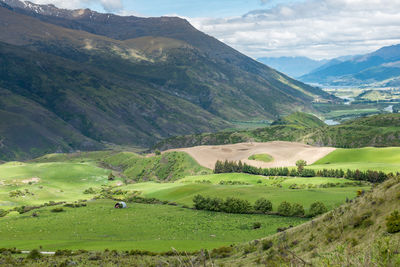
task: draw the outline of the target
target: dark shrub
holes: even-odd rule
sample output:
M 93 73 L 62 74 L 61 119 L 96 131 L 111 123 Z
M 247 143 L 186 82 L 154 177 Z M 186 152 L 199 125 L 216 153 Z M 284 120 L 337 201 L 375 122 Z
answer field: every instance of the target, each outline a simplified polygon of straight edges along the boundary
M 264 198 L 260 198 L 255 202 L 254 209 L 263 213 L 267 213 L 271 211 L 272 211 L 272 205 L 271 201 L 268 200 Z
M 160 150 L 156 149 L 158 150 L 155 150 L 155 155 L 160 156 L 158 155 L 162 155 L 161 154 Z
M 230 256 L 233 251 L 233 248 L 231 247 L 222 247 L 214 249 L 213 249 L 211 253 L 212 257 L 219 258 L 225 258 Z
M 31 259 L 35 260 L 41 258 L 42 256 L 42 254 L 36 249 L 33 250 L 32 249 L 28 255 L 27 254 L 27 259 Z
M 291 214 L 292 216 L 296 216 L 299 217 L 304 216 L 305 212 L 303 206 L 300 204 L 296 203 L 292 205 L 291 210 Z
M 261 228 L 261 223 L 260 222 L 256 222 L 254 223 L 253 224 L 253 229 L 257 229 Z
M 312 203 L 310 207 L 309 215 L 312 217 L 322 214 L 328 211 L 325 205 L 321 202 L 314 202 L 316 203 Z
M 278 213 L 283 216 L 290 216 L 292 211 L 292 209 L 291 204 L 285 201 L 281 203 L 278 207 Z
M 394 211 L 386 218 L 386 222 L 387 232 L 391 233 L 395 233 L 400 232 L 400 214 L 398 211 Z
M 225 201 L 223 205 L 223 211 L 227 212 L 228 213 L 249 213 L 251 210 L 251 205 L 247 200 L 237 199 L 239 198 L 228 197 Z
M 193 199 L 194 205 L 195 208 L 199 210 L 201 210 L 205 209 L 206 205 L 206 198 L 205 198 L 201 195 L 195 195 Z
M 214 197 L 216 198 L 207 198 L 206 201 L 206 207 L 205 209 L 210 211 L 214 211 L 219 212 L 217 211 L 222 211 L 223 205 L 224 203 L 222 199 L 220 198 Z
M 263 240 L 262 243 L 262 248 L 263 250 L 267 250 L 271 248 L 273 246 L 273 242 L 269 240 Z
M 59 207 L 52 209 L 51 212 L 62 212 L 65 210 L 61 207 Z

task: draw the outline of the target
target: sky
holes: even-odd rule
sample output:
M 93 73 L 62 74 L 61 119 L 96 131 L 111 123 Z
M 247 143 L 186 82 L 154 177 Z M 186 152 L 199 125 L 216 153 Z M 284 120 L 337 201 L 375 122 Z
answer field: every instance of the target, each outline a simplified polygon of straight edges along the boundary
M 43 4 L 51 3 L 64 8 L 90 8 L 100 12 L 110 12 L 122 15 L 151 16 L 178 16 L 186 19 L 201 31 L 213 36 L 245 54 L 254 58 L 265 57 L 291 56 L 305 56 L 316 59 L 332 58 L 340 56 L 362 54 L 374 51 L 381 47 L 400 43 L 400 0 L 67 0 L 30 0 L 33 2 Z

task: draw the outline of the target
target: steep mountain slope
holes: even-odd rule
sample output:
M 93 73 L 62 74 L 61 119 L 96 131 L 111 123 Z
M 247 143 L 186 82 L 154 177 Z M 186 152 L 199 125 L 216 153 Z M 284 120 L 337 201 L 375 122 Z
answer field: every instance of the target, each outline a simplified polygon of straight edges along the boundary
M 257 59 L 258 61 L 275 69 L 291 77 L 296 78 L 309 73 L 321 66 L 327 63 L 327 60 L 315 60 L 305 57 L 262 57 Z
M 67 145 L 55 142 L 54 146 L 41 147 L 40 152 L 50 152 L 55 147 L 62 151 L 97 148 L 104 142 L 125 145 L 149 146 L 163 138 L 175 135 L 213 131 L 229 127 L 232 120 L 246 120 L 250 117 L 257 119 L 272 119 L 283 113 L 289 113 L 294 110 L 312 110 L 310 102 L 316 99 L 335 99 L 320 90 L 291 79 L 243 55 L 215 39 L 196 30 L 186 21 L 176 18 L 157 18 L 145 19 L 133 17 L 121 17 L 110 14 L 101 14 L 88 10 L 62 10 L 52 6 L 41 6 L 15 1 L 6 1 L 14 8 L 0 1 L 0 40 L 1 51 L 0 86 L 16 98 L 23 97 L 50 113 L 82 137 Z M 10 134 L 3 142 L 2 158 L 15 158 L 23 154 L 28 157 L 35 144 L 21 148 Z M 22 133 L 27 135 L 30 130 L 29 124 L 23 124 L 27 126 Z M 8 125 L 4 125 L 0 132 L 8 133 Z M 61 140 L 63 135 L 51 133 L 59 137 L 51 140 Z M 17 149 L 22 153 L 11 153 Z M 22 112 L 20 116 L 27 117 Z
M 307 82 L 335 85 L 355 85 L 372 84 L 400 77 L 400 45 L 394 45 L 392 46 L 384 47 L 372 53 L 354 57 L 343 62 L 339 61 L 319 68 L 310 73 L 300 77 L 300 80 Z

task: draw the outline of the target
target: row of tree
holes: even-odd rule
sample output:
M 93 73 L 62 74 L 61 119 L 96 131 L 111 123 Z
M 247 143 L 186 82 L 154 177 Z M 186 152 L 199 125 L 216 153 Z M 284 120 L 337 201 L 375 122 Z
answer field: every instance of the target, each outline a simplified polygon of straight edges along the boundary
M 271 201 L 264 198 L 258 199 L 252 207 L 249 201 L 237 198 L 231 197 L 226 198 L 225 200 L 217 197 L 205 197 L 201 195 L 197 195 L 193 198 L 194 206 L 197 210 L 205 210 L 218 212 L 235 213 L 243 214 L 254 213 L 272 214 L 273 208 Z M 284 201 L 278 206 L 277 214 L 282 216 L 299 217 L 305 217 L 305 211 L 303 205 L 296 203 L 292 204 L 288 202 Z M 327 208 L 325 206 L 322 202 L 314 202 L 310 207 L 308 216 L 313 217 L 323 213 L 327 212 Z
M 304 168 L 304 166 L 298 167 L 297 169 L 293 168 L 282 167 L 278 168 L 259 168 L 244 164 L 240 160 L 238 163 L 233 161 L 217 161 L 214 169 L 214 173 L 245 173 L 257 175 L 270 176 L 280 176 L 303 177 L 326 177 L 345 178 L 353 180 L 366 181 L 373 183 L 379 183 L 383 182 L 390 177 L 395 175 L 392 173 L 387 174 L 381 171 L 377 171 L 367 170 L 368 171 L 352 170 L 348 169 L 347 171 L 340 169 L 330 169 L 316 170 Z

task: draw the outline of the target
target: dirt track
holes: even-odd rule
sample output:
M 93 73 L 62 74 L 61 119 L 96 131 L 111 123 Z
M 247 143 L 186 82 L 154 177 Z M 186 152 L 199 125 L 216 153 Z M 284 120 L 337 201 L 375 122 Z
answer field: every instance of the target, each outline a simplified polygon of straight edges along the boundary
M 329 147 L 314 147 L 300 143 L 277 141 L 272 142 L 262 143 L 243 143 L 230 145 L 212 146 L 202 146 L 169 150 L 170 151 L 181 151 L 186 152 L 194 158 L 202 166 L 213 169 L 217 160 L 241 161 L 253 166 L 260 167 L 284 167 L 295 166 L 295 162 L 300 159 L 305 159 L 309 165 L 335 150 L 335 148 Z M 248 157 L 255 154 L 265 154 L 265 153 L 270 155 L 275 159 L 271 162 L 267 163 L 258 161 L 248 160 Z

